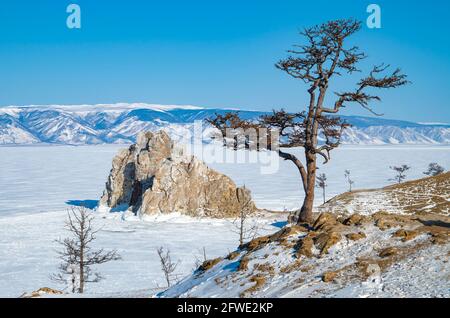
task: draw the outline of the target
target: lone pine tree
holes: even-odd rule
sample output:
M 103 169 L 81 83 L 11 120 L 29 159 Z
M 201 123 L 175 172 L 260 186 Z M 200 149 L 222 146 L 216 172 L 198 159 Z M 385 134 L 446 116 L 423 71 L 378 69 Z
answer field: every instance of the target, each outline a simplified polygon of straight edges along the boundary
M 361 22 L 351 19 L 331 21 L 305 29 L 300 34 L 307 43 L 300 45 L 295 45 L 293 49 L 288 51 L 290 56 L 276 63 L 276 67 L 306 84 L 309 100 L 305 111 L 290 113 L 283 110 L 274 110 L 273 114 L 264 116 L 255 121 L 241 119 L 238 112 L 232 112 L 209 119 L 208 122 L 220 130 L 223 136 L 234 138 L 233 148 L 237 149 L 238 140 L 249 130 L 256 130 L 258 135 L 258 151 L 262 148 L 279 152 L 279 157 L 294 163 L 299 171 L 304 192 L 304 197 L 301 209 L 296 212 L 292 221 L 303 222 L 312 222 L 313 214 L 314 191 L 316 183 L 317 157 L 322 157 L 327 164 L 331 158 L 329 153 L 339 146 L 343 131 L 349 125 L 333 114 L 339 113 L 341 109 L 353 103 L 357 104 L 374 114 L 379 115 L 370 107 L 370 102 L 382 100 L 379 96 L 372 93 L 373 89 L 384 89 L 400 87 L 408 83 L 407 78 L 398 68 L 387 74 L 388 65 L 381 64 L 373 67 L 369 73 L 358 81 L 354 89 L 335 93 L 337 97 L 333 106 L 328 106 L 325 101 L 331 80 L 339 76 L 360 72 L 358 65 L 366 56 L 357 46 L 346 46 L 347 39 L 361 29 Z M 261 143 L 260 128 L 266 128 L 270 135 L 273 130 L 277 129 L 280 139 L 278 146 L 282 148 L 303 147 L 305 157 L 303 162 L 293 154 L 282 151 L 274 145 L 272 136 L 266 136 L 268 141 Z M 251 148 L 250 138 L 247 136 L 244 140 L 246 148 Z M 319 136 L 324 140 L 320 145 Z M 230 146 L 225 140 L 224 145 Z

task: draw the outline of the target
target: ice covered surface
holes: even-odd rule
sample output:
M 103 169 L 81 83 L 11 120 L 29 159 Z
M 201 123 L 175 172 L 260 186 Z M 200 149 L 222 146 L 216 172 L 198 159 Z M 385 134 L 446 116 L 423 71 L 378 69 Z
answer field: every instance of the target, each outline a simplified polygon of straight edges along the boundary
M 54 240 L 64 235 L 63 225 L 65 218 L 66 203 L 95 205 L 102 192 L 111 164 L 111 159 L 122 146 L 115 145 L 73 147 L 67 146 L 0 147 L 0 296 L 17 297 L 23 292 L 35 290 L 41 287 L 59 287 L 49 280 L 49 275 L 56 270 L 58 263 L 56 256 Z M 98 245 L 107 248 L 117 248 L 125 259 L 102 266 L 100 270 L 107 279 L 88 287 L 89 293 L 101 296 L 149 296 L 151 288 L 163 283 L 155 250 L 159 245 L 172 249 L 173 258 L 182 260 L 179 269 L 180 274 L 188 274 L 193 270 L 195 256 L 200 256 L 202 247 L 206 248 L 208 258 L 222 256 L 237 247 L 237 236 L 231 231 L 232 225 L 229 221 L 207 220 L 194 220 L 174 214 L 149 218 L 145 223 L 129 215 L 111 214 L 104 218 L 96 218 L 105 227 L 98 235 Z M 356 183 L 354 188 L 374 188 L 389 184 L 388 178 L 392 176 L 389 165 L 408 164 L 413 167 L 407 179 L 420 178 L 429 162 L 437 162 L 448 169 L 450 165 L 450 148 L 435 146 L 382 146 L 376 147 L 344 146 L 334 152 L 330 165 L 319 168 L 328 175 L 328 198 L 347 189 L 343 173 L 349 168 Z M 278 210 L 297 208 L 301 201 L 299 176 L 293 165 L 282 161 L 279 172 L 273 175 L 261 175 L 259 164 L 227 164 L 213 163 L 209 165 L 233 178 L 238 185 L 245 185 L 251 189 L 258 206 Z M 275 220 L 263 220 L 262 231 L 273 232 L 276 228 L 270 225 Z M 438 269 L 438 265 L 429 264 L 432 260 L 425 259 L 420 267 Z M 316 203 L 321 203 L 319 194 Z
M 88 205 L 95 205 L 103 190 L 111 165 L 111 159 L 122 146 L 103 146 L 82 147 L 62 146 L 53 147 L 45 146 L 21 147 L 0 147 L 0 216 L 63 210 L 69 206 L 65 202 L 72 200 L 88 200 Z
M 97 234 L 96 246 L 108 249 L 117 249 L 123 259 L 102 265 L 97 268 L 106 279 L 96 284 L 88 284 L 87 293 L 91 295 L 108 296 L 120 295 L 125 297 L 127 292 L 134 296 L 151 296 L 152 290 L 158 286 L 165 286 L 156 249 L 161 246 L 170 249 L 173 261 L 180 261 L 176 273 L 183 277 L 189 274 L 194 269 L 196 258 L 202 259 L 204 246 L 208 258 L 218 257 L 229 250 L 233 250 L 238 244 L 238 238 L 231 220 L 199 220 L 181 216 L 176 214 L 149 218 L 144 222 L 130 216 L 124 219 L 122 213 L 105 215 L 97 214 L 94 225 L 104 228 Z M 50 280 L 49 275 L 56 272 L 59 263 L 56 252 L 59 246 L 53 240 L 66 237 L 67 233 L 63 228 L 66 215 L 63 211 L 4 217 L 0 219 L 0 297 L 18 297 L 24 292 L 29 292 L 45 286 L 60 288 L 65 287 Z M 277 229 L 265 220 L 264 224 L 258 222 L 261 234 L 272 232 Z
M 0 147 L 0 217 L 20 213 L 30 213 L 65 210 L 67 201 L 78 202 L 83 201 L 90 206 L 95 205 L 102 193 L 111 165 L 111 160 L 118 150 L 127 146 L 113 145 L 71 147 L 67 146 Z M 349 169 L 355 182 L 354 189 L 378 188 L 394 183 L 388 179 L 393 177 L 393 173 L 388 167 L 392 165 L 408 164 L 412 167 L 407 176 L 407 180 L 422 178 L 427 166 L 430 162 L 437 162 L 448 170 L 450 166 L 450 147 L 442 146 L 343 146 L 332 152 L 332 159 L 328 165 L 319 164 L 319 173 L 326 173 L 328 178 L 327 199 L 348 190 L 343 171 Z M 276 210 L 295 209 L 301 204 L 302 194 L 300 187 L 300 177 L 294 165 L 289 162 L 279 161 L 280 169 L 274 174 L 261 174 L 261 165 L 257 163 L 207 163 L 211 167 L 229 176 L 240 186 L 245 185 L 251 190 L 258 207 Z M 318 190 L 315 204 L 321 204 L 321 196 Z M 301 149 L 293 149 L 295 153 L 301 155 Z

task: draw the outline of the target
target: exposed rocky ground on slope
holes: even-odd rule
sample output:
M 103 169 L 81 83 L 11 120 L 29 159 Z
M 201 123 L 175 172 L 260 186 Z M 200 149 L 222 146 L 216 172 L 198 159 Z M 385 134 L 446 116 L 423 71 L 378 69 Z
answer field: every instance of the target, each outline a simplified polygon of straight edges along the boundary
M 380 210 L 386 211 L 391 213 L 410 214 L 421 212 L 434 213 L 446 215 L 450 215 L 450 172 L 436 176 L 402 183 L 375 190 L 364 190 L 344 193 L 332 199 L 320 207 L 320 211 L 329 211 L 338 214 L 351 214 L 356 213 L 369 215 Z
M 191 216 L 226 217 L 238 216 L 244 204 L 247 209 L 255 210 L 249 191 L 243 188 L 237 188 L 234 182 L 228 177 L 210 168 L 193 156 L 185 155 L 183 149 L 175 145 L 164 130 L 157 133 L 146 132 L 139 135 L 137 143 L 122 151 L 113 159 L 112 167 L 103 196 L 100 201 L 100 207 L 120 210 L 130 209 L 141 214 L 152 214 L 177 212 Z
M 61 291 L 46 287 L 42 287 L 44 288 L 39 288 L 39 289 L 30 293 L 25 293 L 20 296 L 20 298 L 34 298 L 47 297 L 57 295 L 63 295 L 63 292 Z
M 312 225 L 288 225 L 275 234 L 256 238 L 225 257 L 206 262 L 189 277 L 158 296 L 165 297 L 450 297 L 450 219 L 448 215 L 449 191 L 448 183 L 449 173 L 376 190 L 343 194 L 321 207 L 334 213 L 322 212 Z M 384 194 L 383 198 L 378 197 L 374 198 L 373 193 Z M 362 213 L 349 215 L 349 211 L 358 211 Z M 391 208 L 395 202 L 395 209 Z
M 450 217 L 427 214 L 416 216 L 400 216 L 380 212 L 370 216 L 353 215 L 347 218 L 336 219 L 334 215 L 327 213 L 321 214 L 312 227 L 294 225 L 285 227 L 275 234 L 254 239 L 226 257 L 205 262 L 197 271 L 177 285 L 159 295 L 163 297 L 368 297 L 450 297 L 449 283 L 450 279 L 449 253 Z

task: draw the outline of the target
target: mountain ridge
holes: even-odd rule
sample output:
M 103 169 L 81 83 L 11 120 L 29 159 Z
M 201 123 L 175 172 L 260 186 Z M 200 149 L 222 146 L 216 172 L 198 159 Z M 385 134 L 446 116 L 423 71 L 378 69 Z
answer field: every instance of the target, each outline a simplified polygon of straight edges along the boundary
M 136 103 L 116 103 L 118 104 L 74 105 L 46 105 L 10 106 L 0 107 L 0 145 L 59 144 L 79 145 L 88 144 L 104 144 L 133 143 L 139 131 L 165 129 L 174 134 L 185 135 L 188 131 L 192 131 L 192 123 L 196 120 L 203 120 L 217 113 L 225 113 L 231 111 L 239 111 L 243 118 L 252 119 L 269 112 L 228 108 L 208 108 L 189 105 L 167 105 Z M 400 120 L 359 116 L 339 116 L 353 126 L 345 131 L 343 138 L 343 144 L 362 144 L 366 145 L 395 144 L 450 144 L 450 124 L 433 123 L 429 124 L 418 123 Z

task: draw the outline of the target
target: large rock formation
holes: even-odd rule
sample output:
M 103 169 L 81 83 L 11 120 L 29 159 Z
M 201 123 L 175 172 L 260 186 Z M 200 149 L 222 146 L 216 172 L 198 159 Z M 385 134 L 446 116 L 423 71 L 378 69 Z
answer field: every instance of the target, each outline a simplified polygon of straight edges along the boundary
M 146 132 L 138 136 L 137 143 L 122 151 L 113 159 L 112 167 L 103 196 L 100 201 L 100 206 L 115 209 L 130 209 L 141 214 L 152 214 L 178 212 L 192 216 L 227 217 L 237 216 L 243 206 L 248 208 L 255 209 L 248 190 L 242 188 L 238 188 L 230 178 L 208 167 L 194 156 L 185 155 L 183 149 L 174 145 L 169 136 L 163 130 L 156 133 Z

